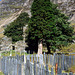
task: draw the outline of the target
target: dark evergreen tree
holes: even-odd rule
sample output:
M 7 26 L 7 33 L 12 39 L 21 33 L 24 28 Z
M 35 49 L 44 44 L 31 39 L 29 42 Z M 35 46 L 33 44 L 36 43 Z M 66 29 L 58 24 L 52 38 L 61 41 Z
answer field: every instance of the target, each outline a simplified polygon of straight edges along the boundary
M 23 26 L 24 26 L 28 23 L 29 19 L 29 15 L 28 14 L 24 12 L 25 13 L 21 13 L 19 16 L 14 22 L 10 23 L 10 25 L 8 25 L 4 32 L 4 35 L 8 36 L 6 37 L 11 37 L 12 38 L 12 42 L 16 42 L 20 40 L 23 40 Z
M 37 40 L 37 42 L 43 42 L 41 43 L 45 42 L 47 46 L 48 51 L 50 54 L 51 49 L 54 50 L 57 48 L 60 48 L 60 46 L 65 46 L 69 44 L 67 43 L 71 43 L 73 39 L 72 37 L 73 35 L 73 28 L 70 26 L 69 25 L 70 23 L 68 21 L 68 17 L 66 16 L 57 9 L 57 5 L 54 4 L 49 1 L 51 0 L 34 0 L 34 1 L 31 7 L 31 12 L 32 16 L 29 22 L 28 29 L 28 36 L 29 40 Z

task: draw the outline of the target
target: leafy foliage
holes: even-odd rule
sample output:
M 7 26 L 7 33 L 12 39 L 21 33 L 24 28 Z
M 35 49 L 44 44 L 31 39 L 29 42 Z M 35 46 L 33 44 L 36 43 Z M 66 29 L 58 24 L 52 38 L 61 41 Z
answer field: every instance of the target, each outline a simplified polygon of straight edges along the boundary
M 71 24 L 67 21 L 68 19 L 68 17 L 66 16 L 57 9 L 57 5 L 54 4 L 49 1 L 51 0 L 34 0 L 33 4 L 32 5 L 31 10 L 32 16 L 29 22 L 28 31 L 28 36 L 30 40 L 37 40 L 37 41 L 41 40 L 46 43 L 48 51 L 50 51 L 50 49 L 55 50 L 56 48 L 60 48 L 61 44 L 63 46 L 69 45 L 67 44 L 73 42 L 72 40 L 74 39 L 72 38 L 73 32 L 73 28 L 70 26 L 68 25 Z
M 23 39 L 23 35 L 22 37 L 23 33 L 23 26 L 24 26 L 28 23 L 29 19 L 28 14 L 24 12 L 25 13 L 21 13 L 19 16 L 14 22 L 10 23 L 9 27 L 8 25 L 7 28 L 5 30 L 4 35 L 8 36 L 6 37 L 11 37 L 13 42 L 16 42 Z

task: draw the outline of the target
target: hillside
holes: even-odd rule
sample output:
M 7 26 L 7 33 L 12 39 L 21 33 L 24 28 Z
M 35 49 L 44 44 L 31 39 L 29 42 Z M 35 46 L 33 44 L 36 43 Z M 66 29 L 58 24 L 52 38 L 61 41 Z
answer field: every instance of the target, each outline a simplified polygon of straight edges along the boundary
M 4 28 L 12 22 L 18 17 L 20 13 L 25 12 L 27 12 L 31 18 L 31 12 L 30 11 L 31 5 L 33 1 L 34 0 L 2 0 L 0 3 L 0 39 L 4 37 L 4 39 L 8 40 L 6 39 L 8 38 L 5 38 L 3 34 Z M 75 28 L 75 0 L 51 0 L 53 3 L 58 4 L 58 9 L 59 9 L 63 12 L 61 13 L 65 13 L 68 17 L 69 15 L 69 21 L 70 21 L 72 26 Z M 4 45 L 5 47 L 5 44 Z
M 31 5 L 33 1 L 34 0 L 2 0 L 0 3 L 0 38 L 4 37 L 3 36 L 2 32 L 3 32 L 4 27 L 5 27 L 10 23 L 14 21 L 19 15 L 21 12 L 27 12 L 31 17 L 30 9 Z M 69 21 L 70 21 L 72 26 L 75 27 L 75 0 L 51 0 L 53 3 L 58 4 L 58 9 L 59 9 L 64 13 L 69 16 Z
M 4 35 L 3 36 L 3 31 L 4 27 L 5 27 L 10 23 L 14 21 L 19 15 L 20 13 L 25 12 L 26 12 L 31 16 L 30 12 L 30 8 L 32 1 L 24 0 L 2 0 L 0 3 L 0 37 L 1 39 Z

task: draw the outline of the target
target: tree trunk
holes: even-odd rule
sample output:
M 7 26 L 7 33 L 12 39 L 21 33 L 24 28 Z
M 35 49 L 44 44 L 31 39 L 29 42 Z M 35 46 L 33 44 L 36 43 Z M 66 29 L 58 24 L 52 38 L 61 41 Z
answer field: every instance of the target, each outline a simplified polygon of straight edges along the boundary
M 50 46 L 49 43 L 46 43 L 48 52 L 46 53 L 49 54 L 51 53 L 50 47 L 48 46 Z
M 41 54 L 42 54 L 43 44 L 41 39 L 38 44 L 38 55 Z

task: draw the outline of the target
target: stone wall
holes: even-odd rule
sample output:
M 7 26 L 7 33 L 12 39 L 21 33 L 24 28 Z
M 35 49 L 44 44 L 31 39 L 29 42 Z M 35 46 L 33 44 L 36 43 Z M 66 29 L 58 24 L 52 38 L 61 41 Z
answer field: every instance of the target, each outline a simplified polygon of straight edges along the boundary
M 25 42 L 23 41 L 19 41 L 14 44 L 12 44 L 12 42 L 11 38 L 9 38 L 5 36 L 6 37 L 2 38 L 2 40 L 0 42 L 1 42 L 0 45 L 0 50 L 2 51 L 6 51 L 13 50 L 13 46 L 14 48 L 14 50 L 18 51 L 25 50 L 26 45 L 27 46 Z

